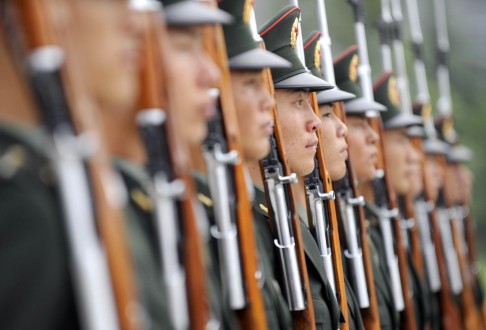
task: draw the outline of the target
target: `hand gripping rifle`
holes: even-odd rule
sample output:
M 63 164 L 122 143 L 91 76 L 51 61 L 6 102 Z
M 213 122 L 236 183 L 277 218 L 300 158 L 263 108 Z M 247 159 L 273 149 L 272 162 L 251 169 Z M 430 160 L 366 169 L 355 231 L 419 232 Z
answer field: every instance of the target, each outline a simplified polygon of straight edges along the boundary
M 188 156 L 182 141 L 176 136 L 177 124 L 174 114 L 175 109 L 170 106 L 168 87 L 169 77 L 166 70 L 170 55 L 170 49 L 166 44 L 167 36 L 161 11 L 156 1 L 146 0 L 145 4 L 149 10 L 144 14 L 143 67 L 141 71 L 141 96 L 139 102 L 139 112 L 137 120 L 147 153 L 148 162 L 147 166 L 151 179 L 151 194 L 155 205 L 154 219 L 159 243 L 162 272 L 161 283 L 166 287 L 169 312 L 173 329 L 203 329 L 209 317 L 205 300 L 204 273 L 203 263 L 200 257 L 202 253 L 196 226 L 196 219 L 192 209 L 191 196 L 193 196 L 187 164 Z
M 123 225 L 120 196 L 115 193 L 119 184 L 110 166 L 110 160 L 103 141 L 97 111 L 87 90 L 84 80 L 76 65 L 76 50 L 72 34 L 73 27 L 56 19 L 51 11 L 60 8 L 70 11 L 70 0 L 17 0 L 13 4 L 24 33 L 27 50 L 26 73 L 41 113 L 42 123 L 51 137 L 54 148 L 52 159 L 55 168 L 70 252 L 71 269 L 81 324 L 88 329 L 138 329 L 140 321 L 133 270 Z
M 374 181 L 375 198 L 381 231 L 385 247 L 386 258 L 392 284 L 392 291 L 396 309 L 402 312 L 402 328 L 407 329 L 412 329 L 416 327 L 415 317 L 409 289 L 408 269 L 406 253 L 402 237 L 400 223 L 396 217 L 398 216 L 398 210 L 396 204 L 396 197 L 392 189 L 389 181 L 384 172 L 385 165 L 385 161 L 383 153 L 383 127 L 381 121 L 377 114 L 370 120 L 372 126 L 380 137 L 377 175 Z M 362 0 L 348 0 L 353 7 L 355 15 L 355 25 L 357 42 L 359 47 L 359 51 L 360 63 L 358 68 L 358 72 L 360 83 L 364 96 L 369 100 L 373 101 L 373 90 L 371 82 L 371 71 L 369 63 L 365 30 L 364 24 L 365 20 L 364 4 Z
M 220 26 L 206 29 L 205 41 L 206 47 L 221 71 L 222 78 L 218 86 L 220 92 L 215 116 L 210 121 L 208 127 L 208 136 L 202 146 L 208 172 L 209 186 L 214 205 L 216 224 L 211 230 L 212 234 L 218 241 L 218 246 L 224 290 L 228 295 L 228 300 L 232 309 L 237 311 L 240 322 L 244 328 L 252 328 L 265 329 L 267 325 L 266 321 L 262 294 L 258 282 L 258 267 L 257 252 L 251 202 L 249 198 L 247 177 L 245 173 L 244 161 L 231 86 L 231 81 L 223 32 Z

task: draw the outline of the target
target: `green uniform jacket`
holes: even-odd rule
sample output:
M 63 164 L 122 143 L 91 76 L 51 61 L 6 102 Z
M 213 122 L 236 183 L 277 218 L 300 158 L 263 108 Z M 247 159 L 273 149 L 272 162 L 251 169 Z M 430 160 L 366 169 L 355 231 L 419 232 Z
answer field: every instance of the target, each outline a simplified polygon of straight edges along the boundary
M 41 131 L 16 127 L 0 126 L 0 263 L 2 267 L 0 274 L 0 329 L 24 330 L 37 329 L 44 330 L 79 329 L 75 305 L 73 285 L 71 279 L 68 246 L 64 232 L 60 205 L 46 155 L 46 147 L 50 143 Z
M 300 225 L 304 247 L 311 294 L 313 301 L 316 324 L 316 329 L 338 329 L 341 320 L 342 320 L 339 306 L 335 298 L 327 279 L 321 259 L 319 250 L 317 244 L 301 218 Z M 255 210 L 261 214 L 265 219 L 268 226 L 268 214 L 266 208 L 266 201 L 264 192 L 257 187 L 254 204 Z M 273 245 L 274 254 L 278 257 L 278 252 Z M 280 271 L 276 268 L 276 275 Z
M 369 238 L 369 246 L 371 255 L 375 287 L 378 304 L 381 327 L 381 329 L 398 329 L 399 325 L 399 315 L 395 308 L 389 273 L 386 260 L 384 247 L 378 220 L 369 208 L 365 206 L 367 221 L 366 219 Z
M 348 309 L 348 324 L 350 330 L 364 330 L 364 326 L 357 298 L 355 294 L 352 286 L 348 279 L 348 274 L 345 270 L 345 284 L 346 294 Z
M 344 271 L 345 289 L 346 297 L 348 308 L 348 318 L 346 321 L 350 330 L 364 330 L 364 327 L 360 311 L 358 302 L 351 285 L 348 279 L 347 273 L 344 266 L 343 271 Z M 305 208 L 299 205 L 298 208 L 300 219 L 305 219 L 307 223 L 308 220 Z M 313 236 L 314 240 L 317 242 L 316 238 Z M 322 258 L 318 259 L 322 262 Z
M 133 264 L 134 263 L 138 297 L 142 305 L 143 311 L 143 329 L 170 329 L 171 327 L 168 311 L 165 288 L 163 284 L 158 241 L 153 214 L 153 204 L 147 193 L 146 185 L 148 181 L 148 176 L 143 168 L 129 161 L 119 158 L 114 160 L 115 167 L 121 175 L 126 188 L 128 200 L 124 211 L 125 217 L 126 232 L 128 237 Z

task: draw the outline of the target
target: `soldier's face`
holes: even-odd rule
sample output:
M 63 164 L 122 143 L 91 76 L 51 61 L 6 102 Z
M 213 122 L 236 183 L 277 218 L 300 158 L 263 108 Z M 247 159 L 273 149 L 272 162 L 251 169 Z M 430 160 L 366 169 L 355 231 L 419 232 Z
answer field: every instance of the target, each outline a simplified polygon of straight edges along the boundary
M 301 90 L 276 90 L 275 95 L 277 105 L 279 120 L 284 142 L 284 147 L 291 171 L 300 176 L 308 175 L 314 168 L 314 158 L 317 148 L 317 139 L 316 130 L 320 128 L 321 123 L 319 119 L 315 114 L 309 102 L 309 92 Z
M 458 168 L 458 173 L 459 185 L 462 189 L 461 195 L 462 194 L 463 201 L 468 201 L 470 200 L 473 187 L 473 176 L 471 170 L 466 167 L 462 165 L 461 164 Z
M 417 171 L 416 167 L 419 166 L 420 159 L 418 154 L 406 133 L 406 127 L 384 131 L 384 151 L 386 159 L 386 171 L 391 181 L 393 188 L 397 194 L 402 195 L 409 193 L 411 188 L 411 181 Z
M 379 139 L 378 135 L 369 124 L 368 120 L 363 116 L 352 116 L 347 116 L 349 153 L 355 167 L 358 180 L 361 183 L 370 181 L 374 178 L 376 170 L 377 158 L 378 151 L 377 146 Z
M 191 27 L 169 28 L 168 32 L 169 38 L 169 45 L 172 49 L 174 54 L 172 62 L 168 69 L 170 78 L 168 82 L 170 91 L 170 101 L 171 105 L 176 111 L 182 120 L 182 124 L 179 132 L 190 145 L 197 146 L 201 144 L 207 133 L 207 122 L 214 114 L 214 99 L 209 93 L 209 89 L 215 85 L 219 78 L 219 70 L 205 52 L 203 44 L 202 26 L 195 26 Z
M 324 144 L 323 147 L 324 155 L 327 167 L 331 180 L 334 181 L 341 179 L 346 174 L 346 166 L 345 162 L 348 156 L 348 148 L 346 140 L 346 136 L 348 132 L 346 125 L 337 117 L 333 110 L 333 104 L 319 105 L 319 113 L 321 121 L 321 131 Z
M 411 183 L 411 195 L 415 197 L 421 193 L 423 189 L 423 176 L 421 164 L 422 160 L 422 158 L 421 154 L 418 149 L 414 146 L 413 146 L 415 151 L 417 154 L 416 162 L 413 166 L 413 173 Z
M 436 155 L 426 155 L 425 160 L 425 169 L 424 177 L 427 190 L 428 194 L 433 201 L 437 201 L 439 189 L 443 186 L 443 178 L 444 174 L 441 166 L 437 160 Z
M 264 158 L 268 154 L 270 146 L 269 137 L 273 131 L 273 118 L 270 112 L 275 103 L 264 83 L 261 71 L 231 71 L 231 77 L 232 87 L 240 132 L 242 137 L 241 141 L 245 159 L 251 161 L 257 161 Z
M 112 110 L 132 109 L 138 97 L 138 79 L 141 44 L 141 15 L 129 9 L 126 1 L 110 1 L 84 0 L 82 1 L 70 1 L 72 8 L 72 22 L 75 29 L 76 37 L 75 41 L 79 49 L 79 57 L 82 71 L 87 74 L 89 86 L 94 96 L 102 108 Z

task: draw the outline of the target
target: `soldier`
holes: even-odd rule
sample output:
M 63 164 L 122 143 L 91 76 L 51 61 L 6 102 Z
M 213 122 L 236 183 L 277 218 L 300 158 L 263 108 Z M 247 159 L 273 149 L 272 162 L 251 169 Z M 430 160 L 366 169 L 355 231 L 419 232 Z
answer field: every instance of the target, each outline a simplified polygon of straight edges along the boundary
M 348 156 L 348 148 L 346 140 L 348 131 L 346 126 L 335 113 L 336 109 L 333 105 L 337 102 L 353 99 L 357 97 L 353 94 L 335 88 L 328 91 L 324 91 L 317 93 L 317 101 L 319 108 L 319 113 L 321 120 L 322 136 L 324 144 L 324 156 L 326 163 L 327 170 L 332 181 L 336 181 L 342 179 L 346 172 L 346 160 Z M 323 79 L 320 70 L 320 62 L 321 58 L 320 49 L 320 32 L 316 31 L 308 36 L 304 42 L 304 47 L 307 67 L 314 76 Z M 348 323 L 349 329 L 364 329 L 363 320 L 362 320 L 357 299 L 348 279 L 349 273 L 345 272 L 346 295 L 348 304 L 349 318 Z M 345 268 L 345 261 L 342 266 Z
M 316 130 L 321 126 L 320 120 L 315 114 L 308 100 L 310 91 L 317 91 L 332 88 L 330 84 L 308 73 L 297 56 L 295 49 L 298 33 L 297 29 L 300 10 L 294 6 L 286 6 L 260 28 L 260 34 L 266 43 L 267 49 L 291 62 L 292 68 L 272 69 L 272 75 L 275 88 L 275 95 L 285 152 L 291 170 L 301 178 L 314 170 L 314 160 L 317 144 Z M 305 223 L 305 219 L 301 219 L 301 228 L 311 292 L 317 329 L 337 329 L 341 320 L 340 310 L 325 273 L 318 247 Z M 258 188 L 254 205 L 262 220 L 257 221 L 268 221 L 268 217 L 264 193 Z M 253 169 L 254 183 L 258 186 L 262 186 L 262 178 L 257 176 L 258 169 Z M 305 205 L 301 194 L 300 201 L 301 205 Z
M 105 123 L 113 143 L 110 149 L 115 157 L 114 163 L 116 168 L 120 173 L 126 187 L 129 201 L 126 207 L 125 216 L 135 267 L 139 281 L 139 295 L 144 302 L 151 322 L 146 324 L 143 328 L 171 328 L 165 291 L 167 289 L 160 280 L 162 279 L 158 238 L 155 234 L 157 230 L 154 220 L 154 209 L 147 184 L 149 180 L 145 166 L 148 160 L 142 144 L 136 119 L 137 112 L 131 111 L 113 118 L 108 113 Z M 193 139 L 204 133 L 204 126 L 198 124 L 194 118 L 202 118 L 204 124 L 204 112 L 209 110 L 213 102 L 207 91 L 219 76 L 218 70 L 203 53 L 200 34 L 203 24 L 211 24 L 229 22 L 230 16 L 221 11 L 209 7 L 194 1 L 172 1 L 165 4 L 164 9 L 168 30 L 170 49 L 165 51 L 172 62 L 167 74 L 170 78 L 171 91 L 185 90 L 184 96 L 178 93 L 171 93 L 171 105 L 180 112 L 186 121 L 181 131 L 191 127 L 191 133 L 184 136 Z M 214 305 L 219 304 L 218 299 L 215 295 L 212 300 Z M 216 314 L 222 307 L 214 307 Z M 186 103 L 180 102 L 182 97 Z
M 238 0 L 225 0 L 218 3 L 219 8 L 231 14 L 235 19 L 232 23 L 223 27 L 231 79 L 231 83 L 240 133 L 244 133 L 244 138 L 241 139 L 243 154 L 243 158 L 248 166 L 258 167 L 258 162 L 268 154 L 270 148 L 269 138 L 273 130 L 273 123 L 270 110 L 274 105 L 274 101 L 263 81 L 263 69 L 267 67 L 276 68 L 290 67 L 290 63 L 284 59 L 270 52 L 263 50 L 254 39 L 249 24 L 252 3 L 250 1 Z M 265 316 L 268 329 L 289 329 L 293 326 L 290 312 L 273 270 L 273 252 L 265 247 L 272 242 L 271 234 L 266 222 L 254 220 L 259 268 L 262 278 L 260 283 L 265 307 Z M 211 222 L 214 223 L 214 213 L 211 207 L 212 201 L 208 193 L 209 189 L 205 178 L 198 176 L 198 188 L 200 199 L 204 203 Z
M 11 54 L 21 54 L 19 39 L 23 26 L 8 25 L 2 28 L 10 31 L 8 41 L 3 35 L 0 44 L 1 89 L 0 106 L 1 111 L 0 158 L 3 165 L 0 177 L 0 193 L 3 197 L 0 202 L 2 246 L 0 257 L 2 264 L 9 266 L 1 272 L 0 297 L 1 329 L 77 329 L 84 320 L 76 307 L 73 276 L 65 225 L 50 159 L 52 147 L 50 140 L 39 126 L 37 108 L 19 68 L 22 59 L 14 58 Z M 76 28 L 72 32 L 77 44 L 76 48 L 82 55 L 83 61 L 77 63 L 85 74 L 98 107 L 113 114 L 133 107 L 137 94 L 137 79 L 140 26 L 137 18 L 124 1 L 99 2 L 95 1 L 67 1 L 66 5 L 52 8 L 53 13 L 69 22 L 76 22 Z M 2 17 L 1 24 L 14 23 L 15 8 L 8 7 L 0 12 L 12 16 Z M 8 6 L 5 1 L 0 1 L 0 7 Z
M 199 148 L 207 134 L 207 122 L 215 113 L 215 99 L 210 93 L 210 89 L 216 85 L 220 78 L 220 72 L 216 65 L 206 52 L 204 48 L 203 27 L 208 24 L 217 23 L 227 24 L 233 21 L 232 16 L 221 10 L 212 8 L 197 1 L 187 0 L 161 0 L 164 6 L 168 28 L 169 44 L 173 51 L 174 59 L 169 71 L 170 81 L 168 85 L 171 98 L 170 102 L 181 125 L 178 129 L 178 133 L 191 148 Z M 218 261 L 211 248 L 209 228 L 210 224 L 202 208 L 197 208 L 201 241 L 203 242 L 206 271 L 206 287 L 212 314 L 208 327 L 220 327 L 224 329 L 239 329 L 236 316 L 230 307 L 224 296 L 221 280 L 218 274 Z
M 414 179 L 420 172 L 420 156 L 412 143 L 409 134 L 411 126 L 423 124 L 421 118 L 411 114 L 400 113 L 398 92 L 396 86 L 396 81 L 391 73 L 384 73 L 374 85 L 374 91 L 375 99 L 386 106 L 389 111 L 382 113 L 382 118 L 384 129 L 384 154 L 386 161 L 386 172 L 391 181 L 393 189 L 398 197 L 402 197 L 412 192 Z M 417 326 L 420 329 L 424 328 L 429 321 L 431 316 L 430 304 L 427 300 L 428 292 L 411 259 L 411 250 L 408 236 L 403 238 L 406 242 L 408 255 L 408 264 L 411 283 L 410 289 L 412 290 L 414 307 Z M 402 218 L 406 218 L 402 211 Z
M 336 59 L 334 63 L 336 82 L 341 89 L 352 93 L 358 96 L 356 99 L 345 102 L 344 107 L 347 116 L 349 153 L 355 167 L 356 174 L 360 190 L 368 204 L 373 200 L 373 189 L 371 183 L 375 177 L 376 171 L 379 136 L 369 124 L 367 116 L 371 111 L 385 111 L 385 107 L 375 102 L 371 102 L 362 97 L 361 89 L 357 82 L 358 76 L 357 71 L 359 59 L 357 46 L 352 46 Z M 369 242 L 373 269 L 374 281 L 378 303 L 380 322 L 382 329 L 397 329 L 399 325 L 399 317 L 394 304 L 391 288 L 391 283 L 384 253 L 383 244 L 377 219 L 368 212 L 366 221 L 369 238 Z

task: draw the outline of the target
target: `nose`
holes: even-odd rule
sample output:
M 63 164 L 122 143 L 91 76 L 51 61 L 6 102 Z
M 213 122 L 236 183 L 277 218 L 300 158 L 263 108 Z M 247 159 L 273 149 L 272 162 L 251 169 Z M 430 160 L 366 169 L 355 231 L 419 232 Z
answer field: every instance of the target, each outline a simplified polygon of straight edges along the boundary
M 380 139 L 378 134 L 367 122 L 367 139 L 368 143 L 372 144 L 376 144 L 379 140 Z
M 421 160 L 421 156 L 418 151 L 412 143 L 413 142 L 409 141 L 409 151 L 408 155 L 409 157 L 409 161 L 414 164 L 419 164 Z
M 263 87 L 259 89 L 262 91 L 262 110 L 265 111 L 270 111 L 275 105 L 275 100 L 270 93 L 267 87 L 265 86 L 261 86 Z
M 146 16 L 143 11 L 138 10 L 134 9 L 127 5 L 127 18 L 125 21 L 125 29 L 128 35 L 131 35 L 139 39 L 141 43 L 142 33 L 145 25 L 143 20 L 146 20 Z
M 207 87 L 214 87 L 218 82 L 220 78 L 220 70 L 211 58 L 205 53 L 200 54 L 199 66 L 200 70 L 199 71 L 198 81 L 200 86 Z
M 321 121 L 317 115 L 315 113 L 309 102 L 307 102 L 306 104 L 307 110 L 306 108 L 308 115 L 309 113 L 309 118 L 307 121 L 306 126 L 306 130 L 309 132 L 314 132 L 321 128 Z
M 348 128 L 341 119 L 337 118 L 338 124 L 337 133 L 339 138 L 340 137 L 346 137 L 348 134 Z

